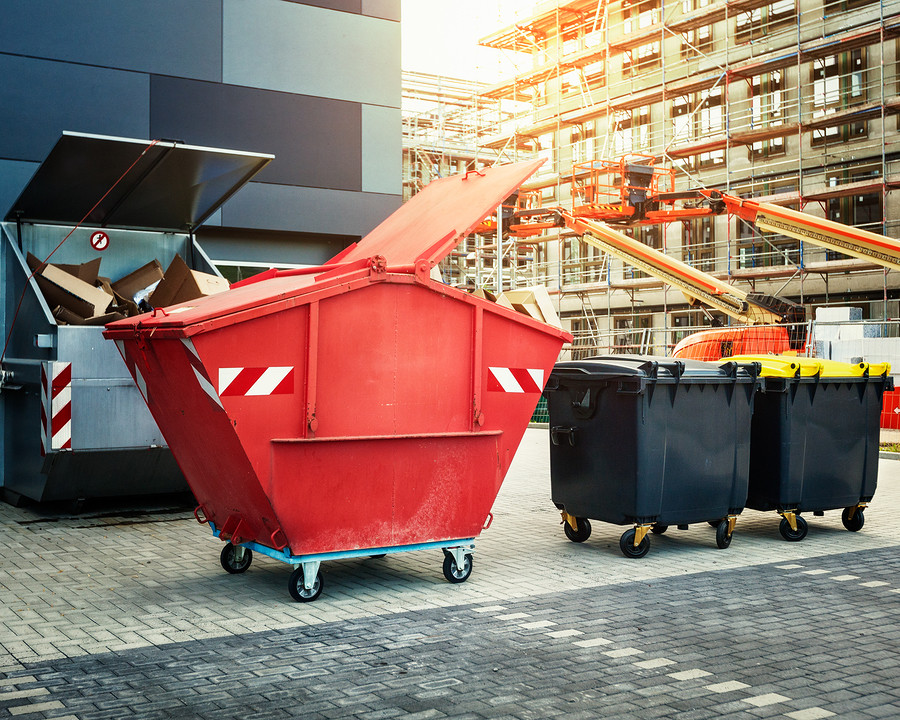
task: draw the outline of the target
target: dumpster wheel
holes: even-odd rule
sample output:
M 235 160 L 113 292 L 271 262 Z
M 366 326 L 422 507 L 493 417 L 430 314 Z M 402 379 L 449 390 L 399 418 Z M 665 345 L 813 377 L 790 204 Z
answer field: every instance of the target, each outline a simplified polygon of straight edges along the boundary
M 563 523 L 565 535 L 570 541 L 578 543 L 584 542 L 590 537 L 592 530 L 591 524 L 587 518 L 571 516 L 563 511 Z M 573 528 L 573 521 L 575 525 Z
M 229 542 L 223 548 L 220 554 L 220 561 L 223 568 L 230 574 L 239 574 L 245 572 L 251 565 L 253 554 L 251 549 L 233 545 Z
M 784 539 L 793 542 L 797 542 L 803 540 L 806 536 L 808 532 L 808 522 L 798 514 L 794 514 L 793 517 L 796 528 L 792 527 L 789 516 L 783 517 L 779 525 L 779 531 Z
M 634 544 L 636 533 L 636 529 L 632 528 L 623 533 L 619 541 L 620 549 L 625 557 L 630 558 L 642 558 L 649 552 L 650 546 L 650 541 L 646 534 L 647 530 L 647 526 L 642 526 L 643 532 L 643 536 L 637 546 Z
M 299 602 L 310 602 L 316 600 L 320 595 L 324 586 L 324 580 L 321 574 L 318 570 L 318 563 L 305 563 L 310 566 L 316 565 L 315 568 L 310 567 L 310 576 L 314 571 L 315 575 L 310 587 L 307 587 L 306 578 L 303 565 L 297 566 L 290 576 L 288 586 L 289 591 L 293 599 Z
M 864 505 L 858 505 L 849 508 L 845 508 L 842 513 L 842 523 L 847 530 L 855 533 L 863 528 L 865 520 L 864 513 Z
M 665 533 L 668 528 L 668 524 L 658 523 L 654 523 L 650 530 L 654 534 L 661 535 Z
M 444 549 L 443 573 L 448 582 L 456 584 L 461 583 L 467 580 L 471 574 L 473 567 L 473 555 L 469 553 L 463 554 L 461 567 L 453 553 L 449 549 Z

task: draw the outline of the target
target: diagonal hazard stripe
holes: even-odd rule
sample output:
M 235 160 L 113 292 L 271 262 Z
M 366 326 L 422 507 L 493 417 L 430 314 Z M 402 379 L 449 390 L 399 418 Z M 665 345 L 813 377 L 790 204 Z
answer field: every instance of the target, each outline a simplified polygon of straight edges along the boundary
M 493 392 L 500 392 L 524 394 L 542 393 L 544 382 L 544 371 L 540 369 L 488 367 L 487 390 Z
M 270 367 L 265 369 L 257 381 L 247 390 L 246 395 L 258 396 L 275 394 L 276 390 L 279 389 L 279 394 L 286 392 L 293 392 L 292 372 L 292 367 Z M 288 380 L 290 381 L 288 389 L 284 389 Z

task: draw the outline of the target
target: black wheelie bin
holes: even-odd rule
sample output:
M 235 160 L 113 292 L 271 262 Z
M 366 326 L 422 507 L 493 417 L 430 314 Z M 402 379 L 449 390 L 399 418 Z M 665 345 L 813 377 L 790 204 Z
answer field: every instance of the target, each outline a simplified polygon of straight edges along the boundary
M 550 416 L 551 499 L 562 513 L 565 532 L 570 541 L 583 542 L 591 533 L 590 519 L 621 525 L 634 525 L 621 536 L 620 549 L 627 558 L 642 558 L 649 550 L 648 530 L 661 535 L 671 524 L 685 529 L 690 523 L 707 522 L 715 525 L 718 548 L 729 547 L 737 516 L 743 509 L 746 500 L 750 453 L 750 424 L 759 366 L 753 363 L 715 363 L 646 356 L 612 355 L 556 363 L 545 390 Z
M 763 511 L 775 510 L 782 518 L 778 530 L 787 541 L 800 541 L 807 535 L 808 525 L 800 512 L 810 512 L 820 517 L 828 510 L 842 509 L 842 523 L 848 531 L 859 531 L 864 525 L 864 509 L 874 496 L 877 480 L 882 394 L 893 387 L 889 363 L 873 364 L 862 362 L 852 364 L 811 358 L 746 355 L 728 359 L 738 363 L 755 362 L 760 363 L 764 391 L 758 394 L 751 426 L 751 453 L 747 508 Z

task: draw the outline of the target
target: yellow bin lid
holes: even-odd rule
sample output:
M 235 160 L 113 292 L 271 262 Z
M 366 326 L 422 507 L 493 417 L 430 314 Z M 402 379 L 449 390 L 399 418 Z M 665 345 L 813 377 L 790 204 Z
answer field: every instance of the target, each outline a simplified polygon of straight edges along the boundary
M 743 363 L 756 362 L 761 365 L 761 376 L 766 377 L 801 377 L 846 378 L 861 377 L 866 375 L 877 376 L 890 374 L 890 363 L 872 363 L 862 362 L 853 364 L 830 360 L 780 355 L 741 355 L 722 359 L 720 362 L 734 362 Z

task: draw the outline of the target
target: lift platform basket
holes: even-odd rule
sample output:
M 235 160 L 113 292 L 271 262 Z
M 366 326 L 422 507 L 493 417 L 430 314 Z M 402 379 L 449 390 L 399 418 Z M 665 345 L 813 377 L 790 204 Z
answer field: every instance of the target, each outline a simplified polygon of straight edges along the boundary
M 209 522 L 219 537 L 230 542 L 223 551 L 223 565 L 235 573 L 245 569 L 245 548 L 260 551 L 297 566 L 289 587 L 296 600 L 312 600 L 322 589 L 319 561 L 429 547 L 445 549 L 444 573 L 453 583 L 465 580 L 472 567 L 472 542 L 489 521 L 491 507 L 567 332 L 431 279 L 432 267 L 538 167 L 540 162 L 525 162 L 435 181 L 357 244 L 319 268 L 268 273 L 236 285 L 224 293 L 107 326 L 106 337 L 115 340 L 198 501 L 197 519 Z

